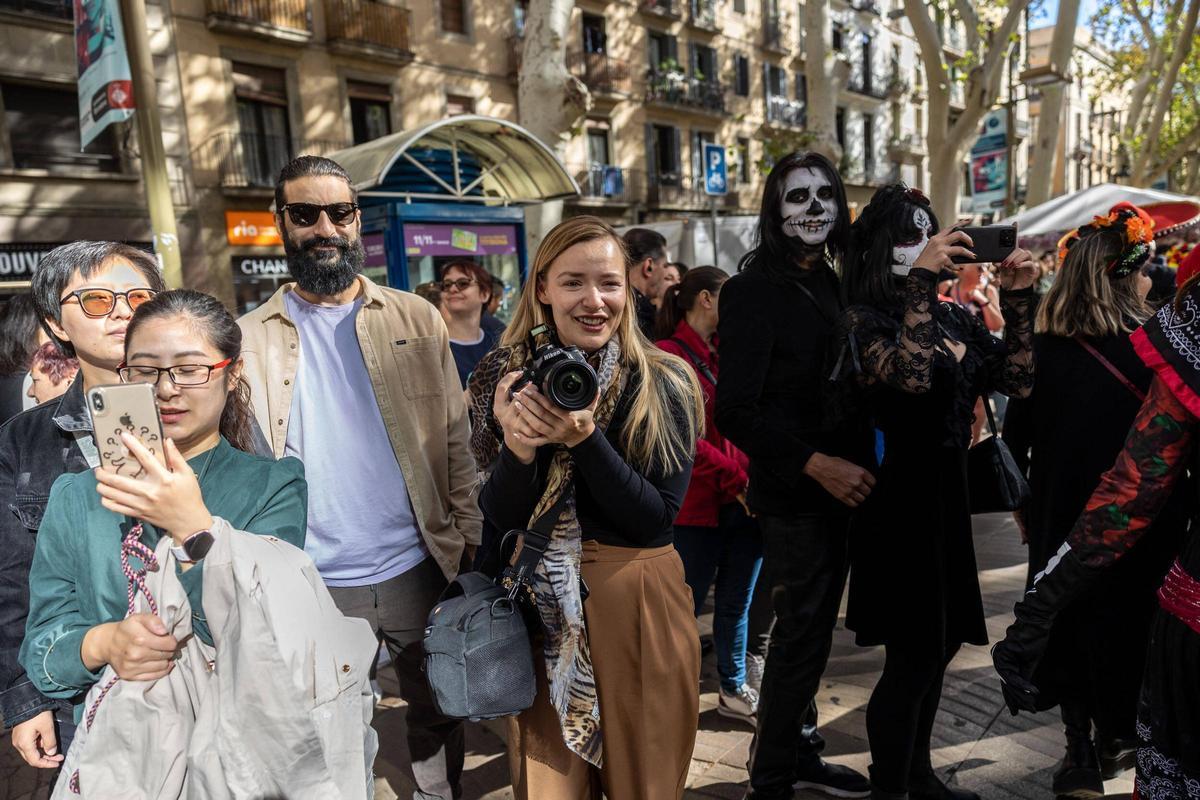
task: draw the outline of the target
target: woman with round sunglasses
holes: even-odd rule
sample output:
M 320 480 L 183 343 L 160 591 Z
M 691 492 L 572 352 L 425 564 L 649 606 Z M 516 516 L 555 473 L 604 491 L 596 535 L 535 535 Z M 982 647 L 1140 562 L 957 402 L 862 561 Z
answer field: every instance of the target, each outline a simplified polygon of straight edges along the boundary
M 483 314 L 491 300 L 493 291 L 491 276 L 481 265 L 468 260 L 458 260 L 445 265 L 442 273 L 440 310 L 449 332 L 451 350 L 464 388 L 479 361 L 496 346 L 503 330 L 485 330 L 482 325 Z
M 62 476 L 53 486 L 37 543 L 30 578 L 30 609 L 20 658 L 34 684 L 47 696 L 72 701 L 78 724 L 84 698 L 107 664 L 124 680 L 155 680 L 169 673 L 179 644 L 155 614 L 126 615 L 128 580 L 120 561 L 122 539 L 136 521 L 143 524 L 140 543 L 153 550 L 164 535 L 173 539 L 183 585 L 193 611 L 193 628 L 202 641 L 212 642 L 203 614 L 202 559 L 213 541 L 215 521 L 219 517 L 235 529 L 275 537 L 302 548 L 306 527 L 306 489 L 301 462 L 293 458 L 274 460 L 251 455 L 251 415 L 246 384 L 241 380 L 241 332 L 229 312 L 213 297 L 188 289 L 165 292 L 140 306 L 125 334 L 126 361 L 118 369 L 123 382 L 154 385 L 165 441 L 165 467 L 136 440 L 123 433 L 123 443 L 146 471 L 144 478 L 128 478 L 104 469 Z

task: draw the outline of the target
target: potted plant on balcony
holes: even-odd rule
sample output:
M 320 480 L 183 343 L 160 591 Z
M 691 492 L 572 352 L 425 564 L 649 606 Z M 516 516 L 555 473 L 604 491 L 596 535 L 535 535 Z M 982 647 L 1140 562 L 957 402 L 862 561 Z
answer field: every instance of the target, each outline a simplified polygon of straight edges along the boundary
M 666 59 L 660 62 L 656 70 L 652 70 L 649 76 L 651 95 L 656 98 L 663 99 L 672 102 L 682 102 L 686 96 L 687 75 L 681 65 L 674 59 Z

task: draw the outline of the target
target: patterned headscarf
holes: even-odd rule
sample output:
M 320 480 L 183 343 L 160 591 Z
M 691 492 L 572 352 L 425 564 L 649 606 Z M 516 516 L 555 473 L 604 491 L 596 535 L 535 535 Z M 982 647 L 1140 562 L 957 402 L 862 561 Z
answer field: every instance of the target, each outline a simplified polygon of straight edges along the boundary
M 1068 233 L 1059 241 L 1058 258 L 1061 265 L 1071 247 L 1084 238 L 1108 229 L 1120 230 L 1122 236 L 1123 245 L 1121 252 L 1106 267 L 1106 273 L 1113 279 L 1123 278 L 1138 270 L 1149 260 L 1152 250 L 1154 231 L 1154 221 L 1147 212 L 1128 202 L 1123 201 L 1113 206 L 1108 215 L 1094 217 L 1092 222 Z

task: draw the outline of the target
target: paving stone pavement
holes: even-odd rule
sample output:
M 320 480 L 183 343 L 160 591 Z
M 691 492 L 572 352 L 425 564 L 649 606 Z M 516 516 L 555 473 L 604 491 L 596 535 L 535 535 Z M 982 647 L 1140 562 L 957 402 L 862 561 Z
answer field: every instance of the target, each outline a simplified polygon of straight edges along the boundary
M 965 646 L 949 669 L 934 737 L 934 763 L 957 784 L 973 790 L 989 800 L 1032 800 L 1051 797 L 1050 780 L 1064 743 L 1056 712 L 1012 718 L 1003 707 L 998 682 L 991 666 L 987 648 Z M 882 650 L 855 647 L 851 634 L 839 625 L 818 699 L 822 731 L 828 742 L 826 755 L 833 761 L 865 771 L 869 760 L 865 729 L 865 706 L 883 663 Z M 742 798 L 746 783 L 746 764 L 752 732 L 749 727 L 718 716 L 716 667 L 710 654 L 703 666 L 699 728 L 686 798 Z M 1004 515 L 976 517 L 975 540 L 989 631 L 994 642 L 1011 620 L 1011 610 L 1025 583 L 1025 553 L 1012 522 Z M 390 670 L 380 671 L 385 694 L 374 720 L 383 744 L 376 766 L 376 797 L 380 800 L 412 797 L 413 786 L 404 739 L 404 704 L 397 698 Z M 468 726 L 468 754 L 464 782 L 464 800 L 505 800 L 512 797 L 504 751 L 502 722 Z M 16 766 L 8 741 L 0 738 L 0 800 L 41 800 L 46 796 L 44 779 Z M 1110 797 L 1124 795 L 1132 791 L 1132 773 L 1105 784 Z M 710 628 L 710 614 L 700 619 L 703 633 Z M 823 796 L 802 791 L 796 797 L 807 800 Z

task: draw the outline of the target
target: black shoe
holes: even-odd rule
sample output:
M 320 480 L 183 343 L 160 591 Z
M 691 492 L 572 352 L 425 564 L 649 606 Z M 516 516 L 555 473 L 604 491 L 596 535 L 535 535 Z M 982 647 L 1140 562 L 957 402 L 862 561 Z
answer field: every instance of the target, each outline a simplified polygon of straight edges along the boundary
M 1096 747 L 1102 778 L 1108 780 L 1116 778 L 1136 766 L 1136 760 L 1137 750 L 1140 744 L 1137 739 L 1115 738 L 1107 740 L 1097 740 Z
M 1056 797 L 1083 800 L 1104 796 L 1103 780 L 1095 747 L 1090 738 L 1069 737 L 1064 758 L 1053 776 L 1052 789 Z
M 870 781 L 862 774 L 848 767 L 830 763 L 818 758 L 802 767 L 798 768 L 793 788 L 817 791 L 833 797 L 844 798 L 868 798 L 871 794 Z
M 945 784 L 934 771 L 927 772 L 910 776 L 909 790 L 908 795 L 911 800 L 981 800 L 980 795 L 961 787 L 953 787 Z

